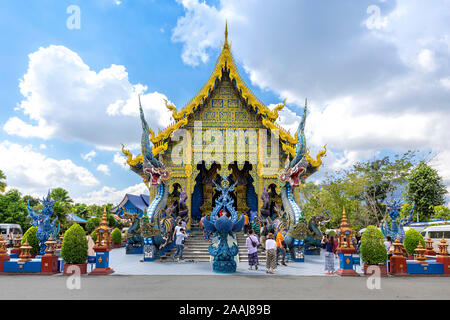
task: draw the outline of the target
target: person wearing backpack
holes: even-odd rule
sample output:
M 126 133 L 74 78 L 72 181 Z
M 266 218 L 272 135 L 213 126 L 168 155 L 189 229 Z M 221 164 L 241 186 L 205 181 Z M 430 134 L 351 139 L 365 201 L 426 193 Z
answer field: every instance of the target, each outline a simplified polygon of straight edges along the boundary
M 257 249 L 259 242 L 258 238 L 255 234 L 253 229 L 249 229 L 249 235 L 246 240 L 246 245 L 248 249 L 248 256 L 249 270 L 252 270 L 252 267 L 255 266 L 255 270 L 258 270 L 258 254 Z

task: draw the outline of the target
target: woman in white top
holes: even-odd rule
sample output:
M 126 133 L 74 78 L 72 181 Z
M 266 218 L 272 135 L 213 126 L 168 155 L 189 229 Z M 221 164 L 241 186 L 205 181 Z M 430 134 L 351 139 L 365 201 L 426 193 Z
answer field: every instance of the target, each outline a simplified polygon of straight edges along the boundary
M 273 238 L 273 233 L 269 233 L 267 236 L 267 239 L 265 243 L 266 248 L 266 269 L 267 269 L 266 273 L 269 273 L 274 274 L 274 270 L 276 267 L 276 243 L 274 239 Z

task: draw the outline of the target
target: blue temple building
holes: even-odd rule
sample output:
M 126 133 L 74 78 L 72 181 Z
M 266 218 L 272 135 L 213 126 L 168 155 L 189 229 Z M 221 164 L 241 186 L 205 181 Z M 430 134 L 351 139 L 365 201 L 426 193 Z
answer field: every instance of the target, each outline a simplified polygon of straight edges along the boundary
M 111 212 L 119 216 L 123 216 L 123 213 L 128 213 L 137 214 L 139 217 L 143 215 L 149 205 L 150 200 L 148 195 L 141 194 L 141 195 L 126 194 L 123 199 Z

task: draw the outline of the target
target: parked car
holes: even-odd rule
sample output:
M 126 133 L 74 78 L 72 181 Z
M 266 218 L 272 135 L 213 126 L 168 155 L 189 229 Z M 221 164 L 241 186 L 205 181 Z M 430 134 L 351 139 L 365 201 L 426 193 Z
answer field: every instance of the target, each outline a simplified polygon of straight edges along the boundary
M 13 243 L 12 241 L 15 235 L 18 234 L 22 237 L 23 233 L 20 225 L 16 224 L 0 224 L 0 232 L 4 239 L 8 242 L 7 246 L 10 247 L 14 244 Z
M 438 226 L 431 226 L 424 229 L 421 233 L 425 239 L 431 238 L 433 242 L 433 247 L 435 251 L 439 250 L 438 246 L 443 236 L 447 242 L 448 243 L 450 243 L 450 225 L 440 225 Z

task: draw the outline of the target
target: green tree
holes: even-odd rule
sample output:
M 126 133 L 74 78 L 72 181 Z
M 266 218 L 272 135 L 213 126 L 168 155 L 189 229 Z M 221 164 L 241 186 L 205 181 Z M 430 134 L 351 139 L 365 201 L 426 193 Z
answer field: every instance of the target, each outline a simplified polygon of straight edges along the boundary
M 434 209 L 434 213 L 432 219 L 439 220 L 449 220 L 450 218 L 450 208 L 448 208 L 444 206 L 435 206 Z
M 33 197 L 29 195 L 25 195 L 22 199 L 25 204 L 29 203 L 30 207 L 34 209 L 36 207 L 40 205 L 39 199 Z
M 27 230 L 30 226 L 30 219 L 27 208 L 26 204 L 22 201 L 21 195 L 19 191 L 15 189 L 8 190 L 4 195 L 0 195 L 0 223 L 12 223 L 19 224 L 23 230 Z
M 407 184 L 405 192 L 405 196 L 408 201 L 415 204 L 415 210 L 418 212 L 420 221 L 428 221 L 434 214 L 434 207 L 443 205 L 445 202 L 445 195 L 447 191 L 442 178 L 435 169 L 431 168 L 428 164 L 423 161 L 421 161 L 415 169 L 413 169 L 408 177 Z
M 72 207 L 73 201 L 69 196 L 68 191 L 62 188 L 56 188 L 51 191 L 50 195 L 54 201 L 56 201 L 53 207 L 53 213 L 52 218 L 57 218 L 61 225 L 62 231 L 66 230 L 68 228 L 67 215 L 72 211 Z
M 0 191 L 1 193 L 5 192 L 6 186 L 6 177 L 4 173 L 3 173 L 1 169 L 0 172 Z
M 95 217 L 87 220 L 87 222 L 85 226 L 85 228 L 88 233 L 92 233 L 95 229 L 95 228 L 99 226 L 100 222 L 100 218 L 96 217 Z
M 51 196 L 54 201 L 59 201 L 63 203 L 72 204 L 73 202 L 73 201 L 69 196 L 69 195 L 68 191 L 62 188 L 56 188 L 52 190 L 50 194 Z
M 414 164 L 415 160 L 416 152 L 409 151 L 401 155 L 397 154 L 392 159 L 389 157 L 372 161 L 362 162 L 355 164 L 350 175 L 354 174 L 364 180 L 363 192 L 359 195 L 359 199 L 364 202 L 367 208 L 378 224 L 386 213 L 386 208 L 383 204 L 389 195 L 400 185 L 406 182 L 408 176 Z

